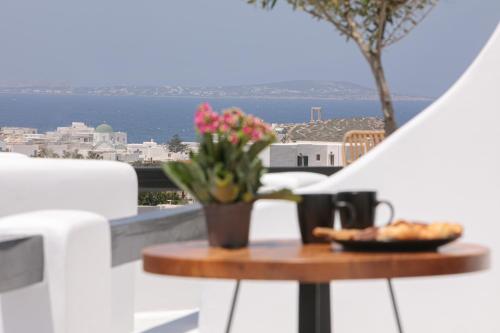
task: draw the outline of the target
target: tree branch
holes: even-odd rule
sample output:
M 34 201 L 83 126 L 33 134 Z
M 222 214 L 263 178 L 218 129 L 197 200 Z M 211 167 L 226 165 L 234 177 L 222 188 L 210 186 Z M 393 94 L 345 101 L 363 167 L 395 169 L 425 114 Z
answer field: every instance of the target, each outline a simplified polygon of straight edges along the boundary
M 387 15 L 387 2 L 383 0 L 381 0 L 382 2 L 382 7 L 379 16 L 378 29 L 377 33 L 375 49 L 377 54 L 381 54 L 381 52 L 383 45 L 383 39 L 385 30 Z
M 345 0 L 347 8 L 347 10 L 345 13 L 345 18 L 350 28 L 351 32 L 351 37 L 358 45 L 364 57 L 371 63 L 370 54 L 371 56 L 371 50 L 369 45 L 364 41 L 362 36 L 360 34 L 356 23 L 354 19 L 352 18 L 350 10 L 349 3 L 348 5 L 349 0 Z
M 347 36 L 352 38 L 352 35 L 350 31 L 346 29 L 338 22 L 332 17 L 328 11 L 324 6 L 322 3 L 318 3 L 318 6 L 321 11 L 323 15 L 323 17 L 320 16 L 315 12 L 311 10 L 304 8 L 304 11 L 318 18 L 324 18 L 338 29 L 339 31 Z
M 430 0 L 429 7 L 428 5 L 427 11 L 424 12 L 419 19 L 412 22 L 412 26 L 404 31 L 401 35 L 397 36 L 397 34 L 406 22 L 408 22 L 413 14 L 413 10 L 407 10 L 404 16 L 400 21 L 399 24 L 394 27 L 389 35 L 383 43 L 382 48 L 387 47 L 399 41 L 408 35 L 419 23 L 425 19 L 436 6 L 438 0 Z

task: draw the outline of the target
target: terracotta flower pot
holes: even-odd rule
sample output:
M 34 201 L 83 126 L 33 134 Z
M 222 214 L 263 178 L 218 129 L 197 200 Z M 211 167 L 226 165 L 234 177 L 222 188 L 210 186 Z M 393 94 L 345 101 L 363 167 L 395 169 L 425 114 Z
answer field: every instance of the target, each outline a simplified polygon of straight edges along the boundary
M 232 204 L 214 204 L 202 206 L 205 213 L 209 246 L 228 248 L 239 248 L 248 246 L 249 236 L 250 220 L 253 203 L 240 202 Z

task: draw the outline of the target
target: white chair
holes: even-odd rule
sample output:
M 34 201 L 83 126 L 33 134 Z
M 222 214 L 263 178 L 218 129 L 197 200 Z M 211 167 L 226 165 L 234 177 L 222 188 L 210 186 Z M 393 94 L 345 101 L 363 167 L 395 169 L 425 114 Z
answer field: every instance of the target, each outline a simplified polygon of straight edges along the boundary
M 432 221 L 445 219 L 459 222 L 465 225 L 465 241 L 477 242 L 489 246 L 495 254 L 500 249 L 497 205 L 500 200 L 500 154 L 497 147 L 500 118 L 500 24 L 487 44 L 463 76 L 439 99 L 411 121 L 372 150 L 361 160 L 324 181 L 300 189 L 300 193 L 336 192 L 341 190 L 376 189 L 380 196 L 393 201 L 397 217 Z M 492 268 L 489 272 L 460 276 L 401 279 L 395 281 L 404 323 L 408 332 L 452 332 L 456 333 L 477 332 L 500 332 L 500 322 L 496 317 L 500 304 L 500 258 L 493 256 Z M 258 332 L 294 332 L 297 328 L 297 284 L 282 282 L 242 282 L 232 330 L 239 333 Z M 334 332 L 396 332 L 387 287 L 384 280 L 376 281 L 336 282 L 332 284 L 333 316 Z M 288 203 L 262 202 L 255 207 L 252 222 L 252 239 L 278 237 L 299 238 L 295 205 Z M 234 283 L 222 282 L 207 282 L 201 311 L 200 328 L 203 333 L 222 333 L 230 304 Z
M 118 162 L 21 158 L 15 154 L 0 153 L 0 218 L 0 229 L 2 233 L 18 233 L 24 230 L 45 235 L 45 250 L 46 254 L 45 279 L 42 283 L 1 295 L 1 315 L 4 333 L 41 332 L 69 333 L 78 332 L 130 332 L 133 328 L 134 267 L 126 265 L 111 269 L 110 257 L 109 219 L 131 216 L 137 213 L 137 181 L 135 172 L 129 165 Z M 70 262 L 72 258 L 80 259 L 87 254 L 95 259 L 95 266 Z M 96 276 L 103 284 L 107 283 L 111 290 L 97 286 L 94 290 L 88 285 L 98 283 L 89 276 Z M 51 315 L 50 321 L 39 314 L 39 306 L 50 304 L 51 300 L 55 302 L 42 313 Z M 29 317 L 31 325 L 39 330 L 23 330 L 27 323 Z M 111 318 L 106 318 L 103 304 L 107 304 L 108 314 L 111 308 Z M 59 210 L 54 216 L 39 210 Z M 102 261 L 108 261 L 107 270 L 103 272 Z M 78 267 L 87 268 L 87 274 L 81 274 Z M 78 210 L 78 213 L 58 212 L 61 210 Z M 107 237 L 106 242 L 99 243 L 100 237 Z M 48 323 L 52 324 L 53 331 L 47 331 Z M 95 324 L 82 324 L 87 320 Z M 94 330 L 100 326 L 102 331 Z M 92 304 L 87 303 L 93 297 Z M 99 228 L 92 226 L 99 223 Z M 109 296 L 112 303 L 109 307 Z
M 135 172 L 129 165 L 117 162 L 28 158 L 24 155 L 9 153 L 0 153 L 0 218 L 11 219 L 21 213 L 33 212 L 22 219 L 31 219 L 32 227 L 30 232 L 44 234 L 49 243 L 60 243 L 44 233 L 46 226 L 35 216 L 39 210 L 76 210 L 98 214 L 106 220 L 106 233 L 109 228 L 109 220 L 135 215 L 137 211 L 137 181 Z M 112 268 L 109 262 L 107 274 L 95 268 L 95 276 L 111 275 L 111 320 L 111 328 L 107 328 L 105 323 L 99 326 L 107 333 L 128 333 L 142 328 L 146 329 L 156 323 L 161 324 L 176 314 L 199 308 L 201 285 L 194 280 L 190 281 L 172 278 L 168 279 L 143 273 L 140 260 Z M 3 322 L 8 321 L 9 330 L 4 333 L 25 332 L 21 327 L 26 323 L 19 314 L 27 315 L 27 309 L 31 307 L 20 306 L 21 300 L 38 304 L 44 303 L 36 296 L 42 289 L 51 291 L 44 296 L 51 299 L 52 294 L 64 295 L 68 292 L 75 297 L 83 299 L 78 293 L 74 294 L 71 286 L 60 285 L 56 289 L 50 279 L 37 287 L 31 287 L 9 293 L 10 305 L 3 301 L 1 310 Z M 67 327 L 56 332 L 73 333 L 68 327 L 87 327 L 80 321 L 78 325 L 71 325 L 72 321 L 62 326 L 58 318 L 71 317 L 69 309 L 59 307 L 57 313 L 52 313 L 55 327 Z M 106 293 L 96 289 L 94 293 L 85 292 L 87 296 L 94 295 L 95 311 L 102 313 L 100 306 L 106 303 Z M 54 270 L 51 266 L 45 266 L 51 277 L 64 275 L 61 265 L 66 265 L 59 262 Z M 20 233 L 14 224 L 3 222 L 8 228 L 0 229 L 0 233 Z M 103 258 L 110 253 L 110 244 L 101 248 Z M 96 245 L 90 242 L 81 244 L 85 248 L 91 247 L 98 253 Z M 68 229 L 67 233 L 77 233 L 84 228 Z M 54 225 L 55 231 L 63 222 L 61 217 Z M 31 323 L 36 327 L 46 327 L 32 319 Z M 53 251 L 46 254 L 54 263 Z M 34 314 L 38 308 L 33 306 L 32 317 L 37 318 Z M 96 327 L 99 327 L 97 319 L 93 319 Z M 1 300 L 6 299 L 7 295 L 0 295 Z M 70 225 L 74 222 L 70 219 L 66 222 Z

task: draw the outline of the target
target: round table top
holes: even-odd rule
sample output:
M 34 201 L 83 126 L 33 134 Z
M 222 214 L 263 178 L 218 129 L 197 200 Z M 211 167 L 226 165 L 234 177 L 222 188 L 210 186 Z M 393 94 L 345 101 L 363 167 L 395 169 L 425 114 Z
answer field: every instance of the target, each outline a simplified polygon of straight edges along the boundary
M 209 247 L 206 241 L 195 241 L 157 245 L 146 248 L 143 252 L 143 265 L 146 272 L 167 275 L 191 277 L 262 280 L 293 280 L 304 282 L 319 283 L 342 279 L 365 279 L 427 276 L 464 273 L 484 270 L 489 267 L 489 249 L 479 245 L 456 242 L 443 247 L 438 252 L 350 252 L 342 251 L 340 247 L 334 247 L 330 244 L 313 244 L 303 245 L 298 241 L 272 240 L 251 243 L 249 247 L 235 250 Z

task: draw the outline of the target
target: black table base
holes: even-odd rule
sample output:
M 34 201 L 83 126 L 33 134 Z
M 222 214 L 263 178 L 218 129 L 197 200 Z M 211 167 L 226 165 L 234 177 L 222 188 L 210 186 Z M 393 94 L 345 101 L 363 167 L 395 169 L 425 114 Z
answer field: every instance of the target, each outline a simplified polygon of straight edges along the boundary
M 331 333 L 330 287 L 330 283 L 299 283 L 299 333 Z M 391 279 L 387 279 L 389 289 L 395 317 L 399 333 L 403 333 L 403 330 L 395 295 Z M 235 308 L 239 291 L 240 284 L 240 280 L 237 279 L 225 333 L 230 333 Z
M 304 283 L 299 283 L 299 333 L 331 333 L 330 296 L 330 287 L 329 283 L 320 283 L 316 284 Z

